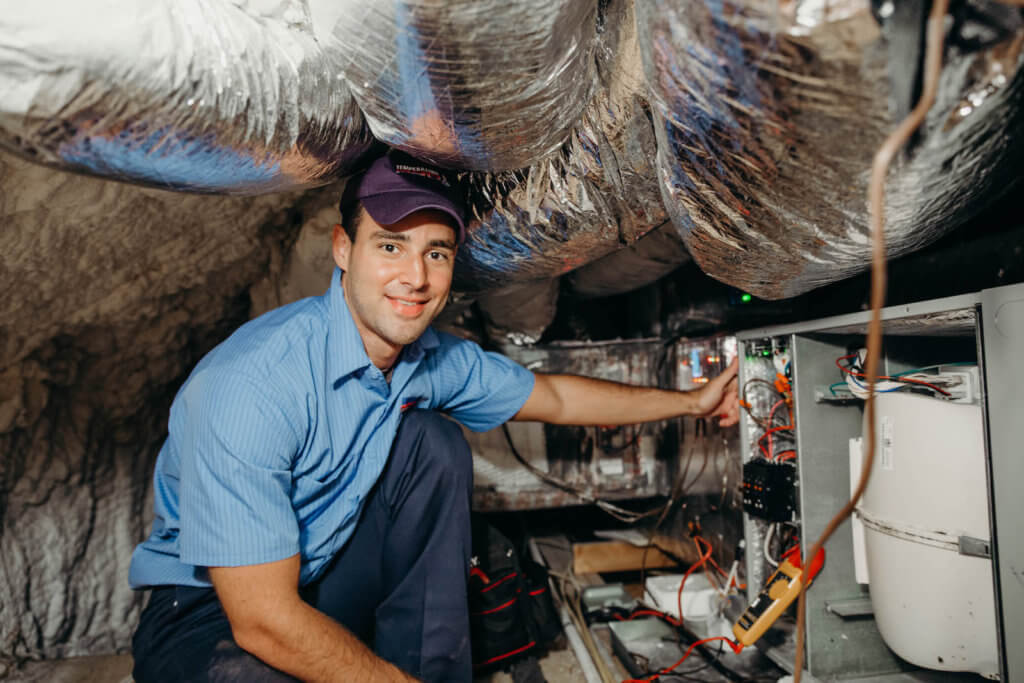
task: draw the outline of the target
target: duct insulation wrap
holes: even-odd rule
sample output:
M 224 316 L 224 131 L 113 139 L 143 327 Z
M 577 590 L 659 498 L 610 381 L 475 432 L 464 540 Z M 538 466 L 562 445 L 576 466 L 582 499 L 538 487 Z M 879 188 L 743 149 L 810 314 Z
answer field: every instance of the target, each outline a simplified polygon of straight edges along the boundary
M 58 168 L 173 190 L 234 194 L 252 194 L 319 185 L 346 174 L 372 143 L 372 136 L 341 75 L 344 46 L 317 43 L 307 5 L 299 0 L 235 2 L 228 0 L 151 0 L 147 2 L 57 0 L 41 3 L 21 3 L 0 15 L 0 144 L 29 159 Z
M 491 0 L 377 0 L 334 0 L 332 4 L 335 41 L 346 48 L 345 75 L 377 139 L 442 166 L 479 171 L 499 171 L 527 167 L 552 153 L 565 141 L 586 104 L 592 82 L 588 76 L 596 29 L 596 3 L 571 0 L 520 0 L 516 3 Z
M 537 343 L 556 316 L 559 293 L 559 278 L 513 285 L 487 292 L 478 299 L 477 303 L 483 315 L 487 336 L 501 344 L 530 345 Z
M 870 262 L 869 219 L 866 196 L 873 154 L 918 98 L 923 37 L 924 3 L 883 3 L 877 19 L 866 0 L 776 2 L 772 0 L 715 1 L 651 0 L 637 3 L 638 32 L 656 120 L 659 176 L 666 206 L 697 264 L 710 276 L 768 299 L 789 297 L 860 272 Z M 1017 179 L 1024 148 L 1022 129 L 1021 17 L 1018 9 L 992 2 L 971 2 L 960 7 L 950 24 L 937 100 L 920 130 L 889 170 L 886 193 L 886 233 L 890 257 L 924 246 L 979 211 Z
M 585 299 L 609 296 L 630 292 L 653 283 L 690 261 L 690 257 L 677 231 L 671 223 L 667 223 L 651 231 L 633 244 L 608 255 L 574 271 L 567 276 L 567 289 L 576 298 Z
M 631 3 L 612 4 L 607 14 L 600 14 L 595 59 L 589 77 L 595 81 L 594 94 L 565 144 L 559 150 L 523 171 L 489 174 L 468 174 L 469 200 L 474 215 L 456 265 L 456 288 L 464 292 L 479 292 L 521 282 L 556 277 L 632 243 L 667 220 L 654 165 L 657 145 L 651 120 Z

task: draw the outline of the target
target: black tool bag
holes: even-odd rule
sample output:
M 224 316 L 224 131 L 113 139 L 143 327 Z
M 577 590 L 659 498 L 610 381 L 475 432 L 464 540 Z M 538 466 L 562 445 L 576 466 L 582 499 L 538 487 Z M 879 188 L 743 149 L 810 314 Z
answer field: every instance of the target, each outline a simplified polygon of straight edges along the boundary
M 513 545 L 506 537 L 481 519 L 473 518 L 473 552 L 468 583 L 472 650 L 474 667 L 477 672 L 502 668 L 519 659 L 535 655 L 561 633 L 561 624 L 551 596 L 544 568 L 528 558 L 520 558 Z

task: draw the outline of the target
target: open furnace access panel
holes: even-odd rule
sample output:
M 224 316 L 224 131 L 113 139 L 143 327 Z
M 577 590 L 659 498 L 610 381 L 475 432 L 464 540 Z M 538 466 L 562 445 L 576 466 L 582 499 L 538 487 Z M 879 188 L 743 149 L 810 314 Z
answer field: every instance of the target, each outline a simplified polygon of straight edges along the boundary
M 944 680 L 1024 680 L 1024 550 L 1018 526 L 1024 517 L 1024 461 L 1020 446 L 1024 439 L 1024 284 L 884 309 L 883 361 L 878 372 L 891 378 L 879 386 L 876 457 L 868 490 L 853 518 L 843 523 L 825 546 L 826 564 L 807 593 L 806 670 L 819 680 L 858 678 L 906 680 L 943 671 Z M 741 397 L 749 407 L 740 423 L 744 479 L 744 521 L 748 598 L 753 601 L 787 548 L 799 541 L 808 549 L 851 495 L 866 448 L 862 371 L 869 312 L 791 325 L 751 330 L 738 335 Z M 758 644 L 785 669 L 792 670 L 795 643 L 793 609 Z

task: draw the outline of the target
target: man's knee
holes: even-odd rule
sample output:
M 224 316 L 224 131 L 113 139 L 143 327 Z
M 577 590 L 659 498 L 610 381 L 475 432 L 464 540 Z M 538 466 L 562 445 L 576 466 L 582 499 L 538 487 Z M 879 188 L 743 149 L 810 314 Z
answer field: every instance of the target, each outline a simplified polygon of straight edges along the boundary
M 472 472 L 472 457 L 470 448 L 459 425 L 436 411 L 422 410 L 409 410 L 403 417 L 396 443 L 415 444 L 418 450 L 419 466 L 459 480 L 471 480 Z
M 218 643 L 211 657 L 204 681 L 208 683 L 291 683 L 297 680 L 291 676 L 271 667 L 235 644 L 233 640 L 226 640 Z

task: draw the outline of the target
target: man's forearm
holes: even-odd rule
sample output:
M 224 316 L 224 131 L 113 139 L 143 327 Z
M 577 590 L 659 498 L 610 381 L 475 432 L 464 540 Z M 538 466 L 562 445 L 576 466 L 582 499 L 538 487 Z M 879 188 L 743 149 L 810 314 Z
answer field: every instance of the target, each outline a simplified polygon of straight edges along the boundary
M 591 425 L 632 424 L 700 413 L 697 393 L 627 385 L 593 378 L 569 375 L 538 375 L 537 382 L 541 385 L 538 392 L 538 405 L 517 419 L 540 420 L 554 424 Z
M 415 680 L 391 664 L 379 658 L 351 633 L 339 624 L 306 603 L 299 601 L 243 628 L 235 629 L 234 636 L 239 646 L 273 667 L 305 681 L 410 681 Z
M 285 559 L 254 565 L 231 567 L 209 567 L 210 578 L 228 617 L 236 643 L 242 648 L 269 665 L 305 681 L 414 681 L 392 665 L 378 658 L 352 634 L 336 622 L 301 599 L 297 591 L 301 566 L 300 556 L 296 554 Z

